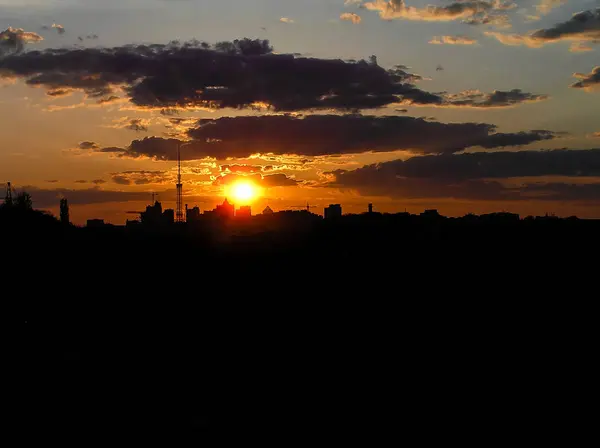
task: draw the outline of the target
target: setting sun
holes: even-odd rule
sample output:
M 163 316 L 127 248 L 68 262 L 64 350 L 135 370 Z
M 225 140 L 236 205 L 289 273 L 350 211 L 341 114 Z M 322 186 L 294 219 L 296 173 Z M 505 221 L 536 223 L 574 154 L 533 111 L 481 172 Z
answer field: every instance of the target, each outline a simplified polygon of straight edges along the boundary
M 257 186 L 250 182 L 242 181 L 234 184 L 229 187 L 228 192 L 236 201 L 241 202 L 251 202 L 259 196 L 259 190 Z

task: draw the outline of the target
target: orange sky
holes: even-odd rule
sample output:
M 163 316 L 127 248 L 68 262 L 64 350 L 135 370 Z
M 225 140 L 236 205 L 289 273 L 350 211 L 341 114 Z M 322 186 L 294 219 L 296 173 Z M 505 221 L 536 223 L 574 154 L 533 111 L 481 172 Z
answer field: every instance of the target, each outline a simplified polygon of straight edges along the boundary
M 207 211 L 225 198 L 225 187 L 233 177 L 251 177 L 263 193 L 251 203 L 255 214 L 268 205 L 276 211 L 311 204 L 317 214 L 330 203 L 341 203 L 346 213 L 364 212 L 370 202 L 381 212 L 405 211 L 416 213 L 430 207 L 450 216 L 506 210 L 526 216 L 551 213 L 600 219 L 600 125 L 598 49 L 600 10 L 589 2 L 489 2 L 474 11 L 461 3 L 449 10 L 447 2 L 414 1 L 394 9 L 386 2 L 307 1 L 301 8 L 296 2 L 267 0 L 252 9 L 247 2 L 231 0 L 207 10 L 202 2 L 93 2 L 86 0 L 61 2 L 0 1 L 0 182 L 11 181 L 16 190 L 28 189 L 36 207 L 57 213 L 60 196 L 70 200 L 72 220 L 79 225 L 93 217 L 120 224 L 135 216 L 125 212 L 143 210 L 157 191 L 165 208 L 175 208 L 176 164 L 169 138 L 187 143 L 183 164 L 184 202 Z M 212 44 L 242 38 L 270 40 L 249 50 Z M 464 154 L 497 153 L 495 159 Z M 211 45 L 186 44 L 194 37 Z M 147 47 L 179 40 L 170 46 Z

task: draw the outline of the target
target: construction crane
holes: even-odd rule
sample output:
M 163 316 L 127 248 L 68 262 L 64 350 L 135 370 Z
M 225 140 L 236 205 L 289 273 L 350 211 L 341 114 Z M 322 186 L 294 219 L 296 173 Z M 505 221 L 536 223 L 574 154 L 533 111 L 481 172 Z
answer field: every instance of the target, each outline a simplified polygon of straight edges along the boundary
M 310 212 L 311 209 L 317 208 L 318 207 L 314 205 L 310 205 L 308 202 L 306 205 L 300 206 L 292 206 L 289 208 L 295 208 L 304 209 L 309 212 Z

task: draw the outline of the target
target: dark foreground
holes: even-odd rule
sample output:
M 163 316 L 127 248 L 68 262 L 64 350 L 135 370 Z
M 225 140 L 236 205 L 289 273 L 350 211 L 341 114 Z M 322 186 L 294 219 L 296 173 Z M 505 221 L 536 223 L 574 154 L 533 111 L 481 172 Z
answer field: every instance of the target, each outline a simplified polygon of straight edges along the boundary
M 577 401 L 589 395 L 588 385 L 594 358 L 590 345 L 594 331 L 592 306 L 598 295 L 596 280 L 600 227 L 596 221 L 552 220 L 507 222 L 414 221 L 379 217 L 346 218 L 339 222 L 307 222 L 256 232 L 238 228 L 188 228 L 176 230 L 75 229 L 47 221 L 3 221 L 3 253 L 7 268 L 1 297 L 21 308 L 22 322 L 9 345 L 16 389 L 20 395 L 16 414 L 27 444 L 194 446 L 270 445 L 283 446 L 355 445 L 360 446 L 465 444 L 474 446 L 540 442 L 577 443 L 593 420 Z

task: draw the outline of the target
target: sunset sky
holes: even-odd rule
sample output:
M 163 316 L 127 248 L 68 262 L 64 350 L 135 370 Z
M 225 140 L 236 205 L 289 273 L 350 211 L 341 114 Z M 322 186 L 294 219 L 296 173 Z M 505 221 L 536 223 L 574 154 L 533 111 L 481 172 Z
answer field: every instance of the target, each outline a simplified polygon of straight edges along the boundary
M 382 212 L 435 208 L 449 216 L 507 210 L 525 215 L 550 213 L 600 218 L 600 0 L 462 0 L 0 0 L 0 186 L 10 180 L 17 190 L 27 189 L 36 207 L 57 213 L 59 197 L 68 198 L 74 223 L 97 217 L 119 225 L 132 218 L 126 211 L 144 209 L 156 191 L 165 208 L 175 208 L 176 147 L 182 141 L 184 203 L 207 210 L 224 201 L 226 186 L 246 175 L 261 188 L 263 196 L 252 204 L 254 214 L 268 205 L 276 211 L 310 203 L 319 212 L 330 203 L 342 203 L 345 213 L 364 212 L 369 202 Z

